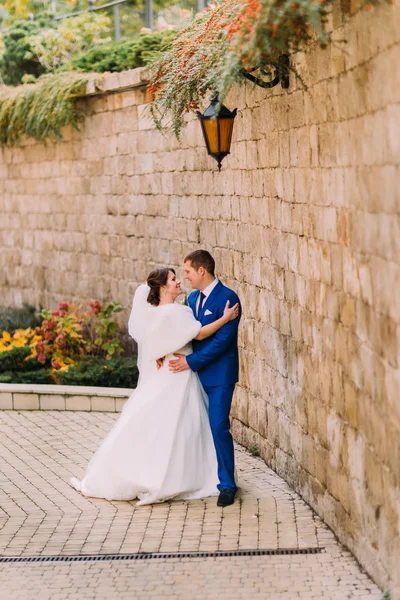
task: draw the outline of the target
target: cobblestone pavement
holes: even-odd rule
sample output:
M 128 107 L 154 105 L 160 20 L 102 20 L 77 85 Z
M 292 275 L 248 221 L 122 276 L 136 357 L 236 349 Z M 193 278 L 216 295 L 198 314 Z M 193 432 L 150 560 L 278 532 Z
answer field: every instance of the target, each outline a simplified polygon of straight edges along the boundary
M 359 569 L 349 553 L 343 552 L 331 552 L 318 555 L 247 557 L 192 559 L 173 559 L 159 560 L 49 565 L 45 564 L 1 566 L 0 575 L 1 600 L 85 600 L 89 599 L 104 600 L 140 599 L 151 600 L 225 600 L 234 598 L 238 600 L 284 600 L 293 599 L 354 600 L 379 599 L 379 590 Z
M 173 558 L 132 561 L 81 563 L 0 563 L 0 596 L 1 600 L 38 599 L 136 598 L 156 599 L 229 598 L 233 595 L 238 598 L 380 598 L 380 591 L 360 569 L 352 557 L 336 540 L 332 533 L 288 485 L 266 466 L 264 461 L 237 447 L 237 463 L 240 491 L 238 502 L 224 510 L 217 507 L 215 498 L 188 502 L 173 502 L 135 508 L 135 502 L 113 502 L 84 498 L 68 485 L 70 475 L 82 476 L 89 459 L 119 415 L 111 413 L 95 413 L 28 411 L 0 411 L 0 556 L 19 556 L 204 551 L 250 549 L 290 549 L 323 548 L 322 553 L 310 555 L 197 558 Z

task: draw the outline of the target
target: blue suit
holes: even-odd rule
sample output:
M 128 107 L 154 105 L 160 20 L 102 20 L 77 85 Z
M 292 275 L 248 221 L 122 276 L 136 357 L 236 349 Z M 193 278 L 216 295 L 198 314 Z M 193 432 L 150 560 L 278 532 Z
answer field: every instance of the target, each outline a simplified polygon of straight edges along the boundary
M 237 488 L 234 477 L 234 449 L 230 426 L 229 416 L 234 390 L 239 374 L 238 339 L 238 329 L 241 313 L 241 308 L 238 318 L 227 323 L 213 335 L 203 340 L 193 340 L 193 353 L 186 357 L 191 370 L 198 372 L 200 380 L 209 398 L 209 418 L 218 461 L 219 490 L 226 489 L 236 492 Z M 219 282 L 204 303 L 199 315 L 195 314 L 199 291 L 191 293 L 188 300 L 196 318 L 200 321 L 202 325 L 206 325 L 222 317 L 226 303 L 229 299 L 231 307 L 240 300 L 235 292 Z

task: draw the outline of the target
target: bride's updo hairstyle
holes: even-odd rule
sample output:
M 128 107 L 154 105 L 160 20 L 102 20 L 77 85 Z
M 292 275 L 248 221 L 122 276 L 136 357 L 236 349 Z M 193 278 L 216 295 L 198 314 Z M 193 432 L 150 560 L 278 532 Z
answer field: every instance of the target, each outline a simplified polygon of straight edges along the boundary
M 167 284 L 169 272 L 176 274 L 174 269 L 165 267 L 153 270 L 149 275 L 147 279 L 147 284 L 150 288 L 150 291 L 147 300 L 150 304 L 154 306 L 158 306 L 160 299 L 160 288 Z

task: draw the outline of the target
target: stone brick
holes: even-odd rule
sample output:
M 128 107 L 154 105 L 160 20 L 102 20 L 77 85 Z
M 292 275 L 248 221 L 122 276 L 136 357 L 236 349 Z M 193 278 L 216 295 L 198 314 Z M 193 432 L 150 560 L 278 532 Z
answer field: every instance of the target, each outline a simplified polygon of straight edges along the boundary
M 258 158 L 253 163 L 249 162 L 249 167 L 257 162 L 261 168 L 270 167 L 275 167 L 280 164 L 279 155 L 279 139 L 277 133 L 271 133 L 257 142 L 257 150 Z
M 351 327 L 355 325 L 355 303 L 354 298 L 347 296 L 343 298 L 342 305 L 340 311 L 340 318 L 342 323 L 347 327 Z
M 358 390 L 351 382 L 345 381 L 344 384 L 345 411 L 344 414 L 345 418 L 349 425 L 355 429 L 358 429 L 359 422 L 358 418 L 359 406 Z
M 121 412 L 127 400 L 128 399 L 116 398 L 115 399 L 115 408 L 116 412 Z
M 382 466 L 375 453 L 371 448 L 367 447 L 364 454 L 364 479 L 372 502 L 375 507 L 380 506 L 384 503 L 383 492 L 384 494 L 382 474 Z
M 0 410 L 10 410 L 13 408 L 13 404 L 12 393 L 10 392 L 0 392 Z
M 65 410 L 65 396 L 56 394 L 40 394 L 39 398 L 40 410 Z
M 19 393 L 13 392 L 13 406 L 14 410 L 39 410 L 39 396 L 36 394 L 23 393 L 17 392 Z
M 90 406 L 92 411 L 109 412 L 115 412 L 116 408 L 115 398 L 111 397 L 92 396 L 90 400 Z
M 66 410 L 77 411 L 91 411 L 91 404 L 90 397 L 86 395 L 68 396 L 67 394 L 66 399 Z

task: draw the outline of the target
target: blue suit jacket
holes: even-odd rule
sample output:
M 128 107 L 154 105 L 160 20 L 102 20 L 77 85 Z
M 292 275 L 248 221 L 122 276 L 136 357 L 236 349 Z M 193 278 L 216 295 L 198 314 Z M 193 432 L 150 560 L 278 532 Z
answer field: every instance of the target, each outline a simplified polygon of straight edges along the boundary
M 201 382 L 205 386 L 214 386 L 233 385 L 238 381 L 239 371 L 238 342 L 238 328 L 241 315 L 241 306 L 240 308 L 239 317 L 227 323 L 214 334 L 203 340 L 193 340 L 193 353 L 186 357 L 192 371 L 197 371 Z M 196 314 L 196 301 L 201 291 L 192 292 L 187 300 L 196 318 L 200 321 L 202 325 L 206 325 L 222 317 L 226 303 L 229 299 L 231 307 L 239 301 L 237 294 L 219 282 L 204 303 L 198 318 Z M 212 313 L 206 315 L 206 312 Z

